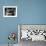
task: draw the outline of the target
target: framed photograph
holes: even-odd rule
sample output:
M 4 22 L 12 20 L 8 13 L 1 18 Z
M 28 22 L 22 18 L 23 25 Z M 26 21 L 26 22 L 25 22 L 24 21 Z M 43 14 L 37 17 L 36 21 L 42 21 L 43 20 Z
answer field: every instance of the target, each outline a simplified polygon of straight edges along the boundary
M 3 6 L 3 17 L 17 17 L 17 6 Z
M 36 25 L 32 24 L 19 24 L 18 27 L 18 42 L 20 42 L 24 40 L 28 41 L 26 40 L 37 41 L 46 41 L 46 25 L 42 24 L 41 25 L 39 24 L 34 24 Z

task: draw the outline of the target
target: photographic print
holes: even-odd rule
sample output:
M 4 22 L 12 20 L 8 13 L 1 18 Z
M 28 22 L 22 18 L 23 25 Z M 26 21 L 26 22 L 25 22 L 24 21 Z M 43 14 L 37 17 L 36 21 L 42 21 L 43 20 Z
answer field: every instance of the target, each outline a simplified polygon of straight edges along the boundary
M 19 38 L 21 42 L 21 40 L 25 40 L 38 41 L 46 41 L 46 25 L 32 25 L 22 24 L 24 25 L 19 25 L 18 29 L 20 30 L 17 32 L 20 33 L 20 37 Z M 21 29 L 19 29 L 19 28 L 20 28 Z
M 17 17 L 17 6 L 3 6 L 3 17 Z

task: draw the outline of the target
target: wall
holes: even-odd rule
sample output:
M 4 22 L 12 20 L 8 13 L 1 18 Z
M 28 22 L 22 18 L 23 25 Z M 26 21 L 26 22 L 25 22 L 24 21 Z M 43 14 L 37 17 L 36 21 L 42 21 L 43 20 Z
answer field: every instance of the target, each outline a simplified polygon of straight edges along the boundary
M 8 42 L 7 35 L 8 37 L 9 32 L 12 32 L 10 31 L 15 32 L 16 32 L 17 35 L 18 30 L 17 29 L 17 25 L 20 24 L 46 24 L 46 0 L 0 0 L 0 44 L 7 44 Z M 17 5 L 18 9 L 17 15 L 19 16 L 16 18 L 4 18 L 3 15 L 3 6 L 5 6 L 6 5 Z M 17 39 L 16 38 L 16 43 L 18 43 Z
M 18 18 L 13 18 L 15 17 L 11 18 L 7 18 L 3 17 L 3 6 L 7 6 L 5 5 L 11 6 L 9 5 L 13 6 L 11 5 L 16 6 L 18 6 L 18 0 L 0 0 L 0 44 L 7 44 L 9 42 L 8 38 L 8 34 L 11 32 L 16 32 L 16 36 L 18 31 L 17 32 L 17 28 Z M 15 42 L 18 43 L 17 38 Z

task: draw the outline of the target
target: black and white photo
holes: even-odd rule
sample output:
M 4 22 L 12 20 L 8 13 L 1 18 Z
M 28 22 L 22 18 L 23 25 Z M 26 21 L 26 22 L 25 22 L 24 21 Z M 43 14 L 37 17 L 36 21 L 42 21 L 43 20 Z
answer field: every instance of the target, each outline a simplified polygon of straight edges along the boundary
M 3 16 L 6 17 L 17 17 L 17 6 L 3 6 Z

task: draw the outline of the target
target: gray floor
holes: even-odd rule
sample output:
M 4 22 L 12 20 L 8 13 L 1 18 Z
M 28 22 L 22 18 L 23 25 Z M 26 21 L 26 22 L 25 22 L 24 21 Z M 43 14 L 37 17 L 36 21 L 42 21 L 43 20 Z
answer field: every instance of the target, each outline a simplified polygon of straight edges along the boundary
M 20 45 L 16 44 L 15 46 L 46 46 L 46 42 L 40 41 L 36 41 L 32 42 L 31 40 L 25 41 L 26 40 L 21 40 L 19 44 Z M 8 46 L 8 44 L 0 44 L 0 46 Z M 10 46 L 11 46 L 11 45 L 10 44 Z
M 21 40 L 20 42 L 20 46 L 46 46 L 46 42 L 44 41 L 36 41 L 32 42 L 31 40 L 25 41 L 26 40 Z
M 8 44 L 0 44 L 0 46 L 8 46 Z M 14 44 L 16 45 L 9 45 L 12 46 L 18 46 L 18 44 Z

